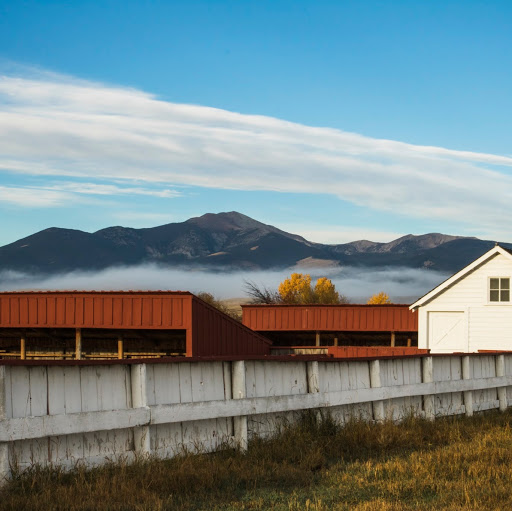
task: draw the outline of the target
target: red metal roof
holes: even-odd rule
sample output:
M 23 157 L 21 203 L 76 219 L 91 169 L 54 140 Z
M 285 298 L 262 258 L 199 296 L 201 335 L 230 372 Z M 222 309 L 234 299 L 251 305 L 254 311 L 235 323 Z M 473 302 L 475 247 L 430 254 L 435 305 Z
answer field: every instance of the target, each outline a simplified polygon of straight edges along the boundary
M 59 292 L 49 291 L 47 292 L 0 292 L 0 328 L 77 328 L 186 330 L 186 356 L 229 355 L 264 355 L 269 353 L 270 341 L 231 318 L 189 292 L 154 291 L 73 291 Z
M 350 304 L 342 305 L 243 305 L 243 324 L 256 331 L 326 331 L 381 332 L 416 332 L 418 328 L 417 314 L 410 311 L 408 305 L 398 304 L 374 305 Z

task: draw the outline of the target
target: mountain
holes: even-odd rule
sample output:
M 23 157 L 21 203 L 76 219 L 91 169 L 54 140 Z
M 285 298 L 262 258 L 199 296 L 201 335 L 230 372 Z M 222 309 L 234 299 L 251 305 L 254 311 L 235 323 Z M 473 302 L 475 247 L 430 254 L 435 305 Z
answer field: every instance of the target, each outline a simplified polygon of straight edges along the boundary
M 12 270 L 41 273 L 56 273 L 74 270 L 96 270 L 114 266 L 154 263 L 170 266 L 221 267 L 231 269 L 262 269 L 291 267 L 300 263 L 360 266 L 402 266 L 416 268 L 422 267 L 452 272 L 466 265 L 491 247 L 493 242 L 472 238 L 439 234 L 408 235 L 388 243 L 379 243 L 363 240 L 337 245 L 328 245 L 310 242 L 303 237 L 285 232 L 273 226 L 264 224 L 237 212 L 207 214 L 179 223 L 172 223 L 152 228 L 136 229 L 117 226 L 103 229 L 93 233 L 55 227 L 44 230 L 0 248 L 0 270 Z

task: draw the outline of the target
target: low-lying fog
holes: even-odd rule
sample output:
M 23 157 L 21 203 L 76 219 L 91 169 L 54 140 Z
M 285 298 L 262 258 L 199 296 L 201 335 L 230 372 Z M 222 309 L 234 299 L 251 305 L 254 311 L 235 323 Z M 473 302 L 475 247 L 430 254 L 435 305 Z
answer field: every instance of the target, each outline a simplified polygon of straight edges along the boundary
M 265 271 L 240 271 L 230 272 L 176 268 L 170 269 L 152 265 L 133 267 L 118 267 L 95 272 L 79 271 L 44 277 L 10 271 L 0 272 L 0 291 L 29 290 L 177 290 L 196 292 L 206 291 L 222 299 L 247 297 L 244 282 L 250 281 L 261 287 L 276 289 L 279 283 L 297 269 Z M 314 279 L 325 276 L 331 279 L 339 292 L 348 297 L 350 301 L 363 303 L 373 294 L 382 291 L 388 293 L 394 303 L 411 303 L 444 280 L 448 275 L 431 270 L 404 268 L 371 268 L 337 267 L 319 269 L 309 268 L 303 272 L 311 274 Z

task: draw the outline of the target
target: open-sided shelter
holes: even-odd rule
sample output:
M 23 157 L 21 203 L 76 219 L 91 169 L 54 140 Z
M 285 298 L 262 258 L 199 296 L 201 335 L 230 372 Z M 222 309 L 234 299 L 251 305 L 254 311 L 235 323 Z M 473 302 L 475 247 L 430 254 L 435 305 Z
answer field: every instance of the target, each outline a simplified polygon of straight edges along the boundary
M 148 356 L 180 356 L 194 357 L 262 355 L 268 354 L 270 341 L 188 292 L 155 291 L 74 291 L 68 292 L 55 291 L 51 292 L 0 292 L 0 357 L 41 358 L 136 358 Z
M 409 305 L 394 304 L 378 305 L 354 304 L 332 305 L 268 305 L 243 305 L 242 323 L 255 331 L 261 333 L 273 341 L 273 346 L 294 347 L 296 351 L 304 353 L 305 347 L 350 346 L 395 346 L 411 347 L 417 343 L 417 316 L 409 310 Z M 330 350 L 333 354 L 337 350 Z

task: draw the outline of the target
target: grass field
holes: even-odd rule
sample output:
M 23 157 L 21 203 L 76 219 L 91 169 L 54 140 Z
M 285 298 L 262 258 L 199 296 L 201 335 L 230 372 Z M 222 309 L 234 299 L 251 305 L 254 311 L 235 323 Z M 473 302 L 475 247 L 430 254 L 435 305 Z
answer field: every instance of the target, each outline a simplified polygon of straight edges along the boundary
M 246 454 L 229 449 L 213 454 L 179 456 L 171 460 L 143 460 L 131 465 L 110 465 L 89 471 L 79 468 L 72 473 L 36 468 L 15 477 L 0 493 L 0 509 L 31 510 L 65 509 L 70 510 L 267 510 L 433 510 L 512 510 L 512 411 L 502 414 L 490 412 L 470 418 L 439 419 L 433 423 L 412 418 L 398 425 L 390 423 L 377 425 L 355 422 L 343 427 L 328 419 L 318 423 L 313 414 L 303 416 L 297 425 L 284 428 L 280 434 L 269 440 L 254 440 Z

